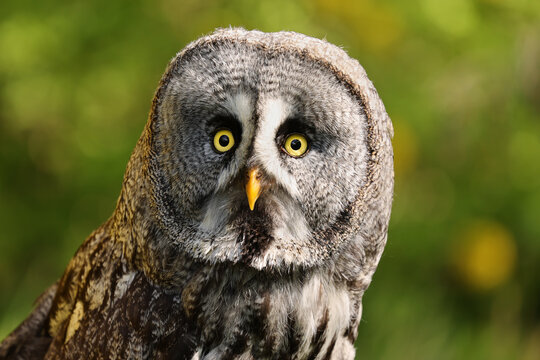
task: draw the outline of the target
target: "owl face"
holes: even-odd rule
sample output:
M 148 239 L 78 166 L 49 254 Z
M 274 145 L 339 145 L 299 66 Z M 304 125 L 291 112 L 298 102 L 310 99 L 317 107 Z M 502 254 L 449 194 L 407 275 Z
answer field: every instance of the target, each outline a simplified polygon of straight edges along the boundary
M 172 62 L 162 86 L 152 125 L 153 136 L 151 165 L 155 204 L 169 240 L 195 258 L 211 262 L 240 262 L 259 269 L 320 265 L 331 255 L 338 242 L 333 235 L 347 219 L 352 206 L 366 180 L 368 148 L 366 130 L 366 116 L 359 99 L 333 71 L 319 61 L 294 51 L 269 49 L 243 42 L 217 42 L 200 45 L 186 51 L 180 59 Z

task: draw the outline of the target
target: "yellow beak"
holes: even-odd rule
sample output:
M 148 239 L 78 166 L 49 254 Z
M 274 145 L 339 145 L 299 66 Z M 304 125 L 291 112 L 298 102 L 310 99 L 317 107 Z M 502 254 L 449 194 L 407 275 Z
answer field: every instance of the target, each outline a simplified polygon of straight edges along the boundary
M 248 173 L 248 180 L 246 186 L 246 192 L 249 204 L 250 209 L 253 210 L 256 202 L 260 194 L 261 186 L 258 172 L 258 168 L 251 168 Z

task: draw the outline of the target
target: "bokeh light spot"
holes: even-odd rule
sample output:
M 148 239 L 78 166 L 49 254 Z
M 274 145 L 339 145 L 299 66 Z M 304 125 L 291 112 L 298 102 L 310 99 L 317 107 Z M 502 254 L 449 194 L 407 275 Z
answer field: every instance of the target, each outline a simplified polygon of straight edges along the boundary
M 451 254 L 456 277 L 467 287 L 475 291 L 488 291 L 503 285 L 510 277 L 514 271 L 517 255 L 515 240 L 511 233 L 502 225 L 494 221 L 482 220 L 477 220 L 464 228 L 459 234 Z

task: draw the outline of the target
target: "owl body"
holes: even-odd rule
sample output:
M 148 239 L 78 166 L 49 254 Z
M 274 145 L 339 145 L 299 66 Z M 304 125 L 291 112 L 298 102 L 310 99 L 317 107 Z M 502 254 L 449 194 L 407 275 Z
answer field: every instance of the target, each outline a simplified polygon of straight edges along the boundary
M 116 209 L 110 219 L 87 239 L 69 264 L 62 278 L 40 298 L 33 313 L 0 346 L 0 359 L 114 359 L 353 359 L 358 324 L 361 316 L 361 300 L 381 256 L 386 241 L 393 186 L 391 123 L 375 90 L 361 66 L 342 50 L 324 41 L 289 32 L 269 33 L 225 28 L 186 46 L 170 63 L 156 92 L 147 124 L 129 162 Z

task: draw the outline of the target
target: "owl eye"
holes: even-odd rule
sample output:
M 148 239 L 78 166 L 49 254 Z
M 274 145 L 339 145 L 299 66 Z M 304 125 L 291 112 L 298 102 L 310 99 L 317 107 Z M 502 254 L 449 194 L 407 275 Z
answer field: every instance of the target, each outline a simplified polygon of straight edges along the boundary
M 213 144 L 214 148 L 217 152 L 222 153 L 226 152 L 233 148 L 235 142 L 234 137 L 231 131 L 226 129 L 223 129 L 216 132 L 213 139 Z
M 301 157 L 307 152 L 308 148 L 308 142 L 305 136 L 298 133 L 294 133 L 287 136 L 282 148 L 287 154 L 293 157 Z

